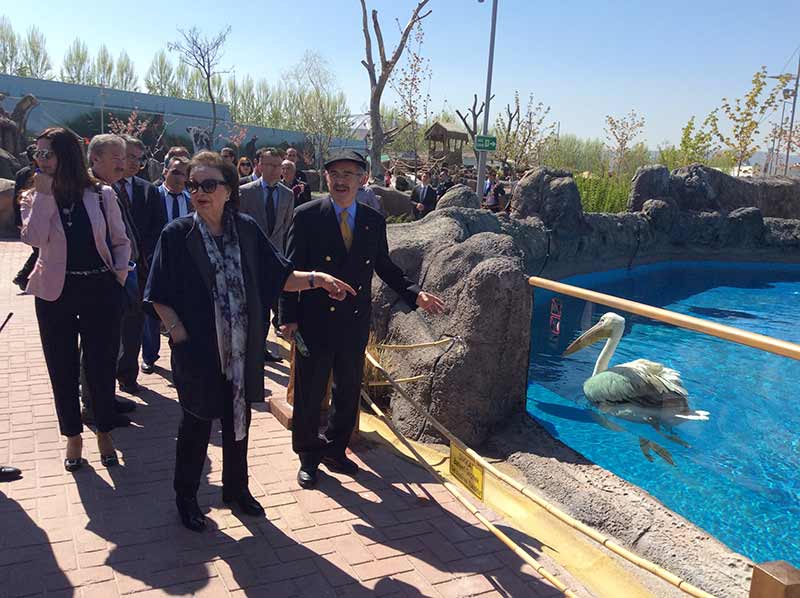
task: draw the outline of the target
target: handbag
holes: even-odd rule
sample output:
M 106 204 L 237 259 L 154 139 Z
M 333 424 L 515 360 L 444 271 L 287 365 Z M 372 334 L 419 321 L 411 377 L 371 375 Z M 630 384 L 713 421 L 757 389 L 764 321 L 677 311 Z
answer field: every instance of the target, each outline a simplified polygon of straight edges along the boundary
M 126 302 L 126 308 L 134 305 L 140 300 L 137 267 L 135 261 L 129 261 L 128 265 L 129 267 L 124 286 Z M 98 195 L 99 205 L 102 214 L 106 225 L 106 243 L 110 254 L 114 257 L 111 248 L 110 231 L 106 214 L 103 195 L 100 186 L 97 190 Z

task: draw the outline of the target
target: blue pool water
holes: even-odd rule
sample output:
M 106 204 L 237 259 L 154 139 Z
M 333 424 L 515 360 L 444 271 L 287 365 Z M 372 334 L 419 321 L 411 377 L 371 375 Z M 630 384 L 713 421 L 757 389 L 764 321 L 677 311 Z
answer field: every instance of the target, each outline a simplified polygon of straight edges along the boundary
M 651 426 L 610 417 L 606 419 L 583 396 L 582 383 L 589 377 L 603 344 L 599 343 L 565 358 L 561 355 L 568 344 L 610 309 L 563 296 L 560 333 L 554 337 L 549 324 L 553 293 L 535 289 L 527 405 L 528 411 L 558 439 L 593 461 L 643 489 L 738 552 L 757 562 L 784 559 L 800 567 L 800 392 L 800 362 L 625 313 L 626 331 L 610 365 L 641 358 L 657 361 L 680 372 L 690 397 L 690 408 L 710 411 L 710 421 L 688 421 L 660 433 Z M 672 262 L 565 279 L 569 283 L 800 344 L 800 265 L 705 262 Z M 674 466 L 652 451 L 650 463 L 640 448 L 640 437 L 656 442 L 670 453 Z

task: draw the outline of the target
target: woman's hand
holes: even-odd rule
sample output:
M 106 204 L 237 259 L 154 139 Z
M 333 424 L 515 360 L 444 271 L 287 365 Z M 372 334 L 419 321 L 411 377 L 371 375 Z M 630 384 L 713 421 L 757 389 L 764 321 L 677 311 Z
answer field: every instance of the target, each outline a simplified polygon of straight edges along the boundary
M 420 290 L 416 302 L 417 306 L 429 313 L 434 314 L 440 314 L 444 309 L 444 302 L 439 298 L 431 294 Z
M 354 296 L 356 295 L 356 291 L 348 284 L 324 272 L 315 272 L 316 287 L 317 286 L 327 291 L 329 296 L 334 300 L 341 301 L 345 299 L 347 292 Z
M 39 172 L 34 174 L 33 178 L 35 191 L 39 193 L 51 195 L 53 194 L 52 187 L 53 180 L 51 176 L 43 173 Z

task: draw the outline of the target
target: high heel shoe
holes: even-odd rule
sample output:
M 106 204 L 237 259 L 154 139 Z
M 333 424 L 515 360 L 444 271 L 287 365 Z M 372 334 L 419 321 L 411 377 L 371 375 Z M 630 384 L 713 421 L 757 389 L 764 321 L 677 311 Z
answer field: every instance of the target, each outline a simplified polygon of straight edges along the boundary
M 98 448 L 101 456 L 101 464 L 105 467 L 112 467 L 119 464 L 118 458 L 114 448 L 113 443 L 110 433 L 106 432 L 98 432 L 97 435 Z
M 64 460 L 65 471 L 72 472 L 79 470 L 87 461 L 81 457 L 82 447 L 82 440 L 79 434 L 78 436 L 68 437 L 66 450 L 67 456 Z

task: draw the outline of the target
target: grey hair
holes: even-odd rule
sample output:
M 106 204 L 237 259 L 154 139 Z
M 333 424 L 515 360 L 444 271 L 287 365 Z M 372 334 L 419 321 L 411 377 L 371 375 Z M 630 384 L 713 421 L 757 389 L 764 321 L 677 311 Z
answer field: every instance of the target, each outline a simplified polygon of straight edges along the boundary
M 125 140 L 120 136 L 113 134 L 99 134 L 92 138 L 88 146 L 87 153 L 87 157 L 91 166 L 92 161 L 92 156 L 101 154 L 109 147 L 115 145 L 119 146 L 125 152 Z

